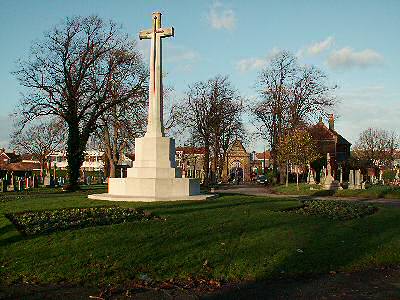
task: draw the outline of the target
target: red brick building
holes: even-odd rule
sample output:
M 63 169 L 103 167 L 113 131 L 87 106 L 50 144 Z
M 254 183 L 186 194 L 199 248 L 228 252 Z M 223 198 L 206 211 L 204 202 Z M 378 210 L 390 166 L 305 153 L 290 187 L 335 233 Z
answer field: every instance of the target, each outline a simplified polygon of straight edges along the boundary
M 335 175 L 337 174 L 337 170 L 340 165 L 343 169 L 344 174 L 346 174 L 348 170 L 346 170 L 346 163 L 350 157 L 350 153 L 351 143 L 347 141 L 344 137 L 337 132 L 334 127 L 334 118 L 333 114 L 329 116 L 328 124 L 328 128 L 323 122 L 321 117 L 319 122 L 313 126 L 310 127 L 310 133 L 314 139 L 317 143 L 322 160 L 326 159 L 327 153 L 329 153 L 331 158 L 331 165 Z

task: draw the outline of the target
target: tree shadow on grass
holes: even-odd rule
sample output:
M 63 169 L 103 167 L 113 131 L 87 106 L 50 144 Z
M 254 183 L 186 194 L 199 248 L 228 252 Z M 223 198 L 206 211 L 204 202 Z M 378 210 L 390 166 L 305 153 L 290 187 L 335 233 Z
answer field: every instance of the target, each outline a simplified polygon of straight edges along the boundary
M 13 224 L 8 224 L 0 228 L 0 237 L 4 235 L 10 235 L 10 236 L 0 239 L 0 246 L 4 246 L 9 245 L 16 242 L 26 239 L 26 237 L 21 234 L 16 228 Z
M 204 299 L 287 299 L 295 298 L 308 299 L 307 295 L 302 294 L 302 288 L 306 288 L 309 283 L 317 278 L 321 278 L 321 274 L 328 274 L 333 271 L 367 270 L 381 265 L 392 264 L 398 265 L 400 261 L 396 260 L 396 240 L 399 241 L 398 228 L 398 221 L 399 215 L 394 213 L 390 215 L 385 213 L 369 216 L 361 219 L 338 222 L 334 225 L 321 221 L 322 226 L 313 232 L 312 238 L 304 240 L 302 244 L 298 245 L 299 249 L 293 249 L 293 252 L 278 263 L 272 273 L 261 275 L 255 280 L 233 285 L 208 296 Z M 313 289 L 321 289 L 312 297 L 316 299 L 322 296 L 330 296 L 329 293 L 324 295 L 323 287 L 316 285 Z M 393 247 L 393 253 L 387 254 L 384 249 L 385 244 L 389 250 Z M 381 252 L 389 256 L 383 258 Z M 400 293 L 397 287 L 398 297 Z
M 140 206 L 140 208 L 145 210 L 156 211 L 160 209 L 163 210 L 162 214 L 173 215 L 182 214 L 211 210 L 227 208 L 234 208 L 242 206 L 248 206 L 254 204 L 258 204 L 261 206 L 271 204 L 270 210 L 281 210 L 283 206 L 278 203 L 293 202 L 294 208 L 299 203 L 297 199 L 292 199 L 288 200 L 284 199 L 269 199 L 266 201 L 262 201 L 263 197 L 247 196 L 243 199 L 232 199 L 232 201 L 228 200 L 221 201 L 209 200 L 207 202 L 197 203 L 173 203 L 165 204 L 157 206 L 152 205 L 150 206 Z M 286 209 L 287 205 L 284 205 Z
M 316 197 L 333 196 L 335 194 L 335 190 L 318 190 L 311 194 L 311 196 Z

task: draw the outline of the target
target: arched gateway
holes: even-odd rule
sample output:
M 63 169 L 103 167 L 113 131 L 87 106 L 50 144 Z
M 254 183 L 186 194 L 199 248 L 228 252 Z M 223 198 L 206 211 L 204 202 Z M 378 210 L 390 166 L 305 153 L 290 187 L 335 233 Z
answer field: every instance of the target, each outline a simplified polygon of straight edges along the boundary
M 224 181 L 228 182 L 238 178 L 240 182 L 250 181 L 250 154 L 246 150 L 240 140 L 235 140 L 229 148 L 227 152 L 226 161 L 224 165 L 224 171 L 223 173 L 224 177 Z

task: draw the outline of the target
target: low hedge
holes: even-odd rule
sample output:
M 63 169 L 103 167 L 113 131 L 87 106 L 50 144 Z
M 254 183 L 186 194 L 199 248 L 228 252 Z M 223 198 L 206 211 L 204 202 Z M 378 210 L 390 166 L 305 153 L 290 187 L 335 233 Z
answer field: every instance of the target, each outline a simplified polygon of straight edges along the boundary
M 107 206 L 105 207 L 71 208 L 51 210 L 33 211 L 28 211 L 6 214 L 6 216 L 16 227 L 23 235 L 30 235 L 45 234 L 57 231 L 89 227 L 94 226 L 115 224 L 136 221 L 145 221 L 157 219 L 162 219 L 148 212 L 141 210 L 130 208 L 123 208 L 116 206 Z
M 305 215 L 312 215 L 323 216 L 331 219 L 344 220 L 348 220 L 358 218 L 369 215 L 373 214 L 377 209 L 375 206 L 366 204 L 365 203 L 345 201 L 343 200 L 305 200 L 302 207 L 295 212 Z

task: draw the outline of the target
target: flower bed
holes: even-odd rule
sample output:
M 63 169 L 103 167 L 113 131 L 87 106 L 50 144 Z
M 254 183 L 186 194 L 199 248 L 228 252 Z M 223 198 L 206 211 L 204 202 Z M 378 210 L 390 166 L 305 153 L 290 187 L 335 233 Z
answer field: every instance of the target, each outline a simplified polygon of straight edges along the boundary
M 304 206 L 295 212 L 306 215 L 316 215 L 323 216 L 327 217 L 331 219 L 348 220 L 358 218 L 360 218 L 364 216 L 373 214 L 378 209 L 374 206 L 358 202 L 343 201 L 333 200 L 306 200 L 303 202 Z
M 157 219 L 162 219 L 148 212 L 131 208 L 123 208 L 116 206 L 110 206 L 106 207 L 71 208 L 53 210 L 31 211 L 12 213 L 6 214 L 6 216 L 16 227 L 19 231 L 25 235 L 29 235 L 44 234 L 62 230 L 81 228 L 100 225 L 105 225 L 136 221 L 145 221 Z

